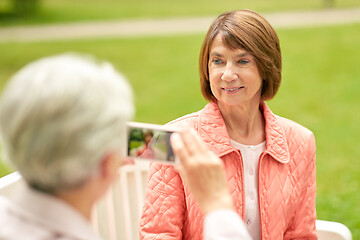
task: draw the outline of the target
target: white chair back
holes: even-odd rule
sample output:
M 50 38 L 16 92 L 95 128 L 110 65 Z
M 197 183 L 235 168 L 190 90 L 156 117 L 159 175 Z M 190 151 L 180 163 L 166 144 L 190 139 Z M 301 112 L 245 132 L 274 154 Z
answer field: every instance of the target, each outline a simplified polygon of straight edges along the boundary
M 117 179 L 111 190 L 109 191 L 104 199 L 98 203 L 93 213 L 93 225 L 97 232 L 106 240 L 134 240 L 139 239 L 139 224 L 145 193 L 148 176 L 149 163 L 145 161 L 140 161 L 133 165 L 127 165 L 120 168 Z

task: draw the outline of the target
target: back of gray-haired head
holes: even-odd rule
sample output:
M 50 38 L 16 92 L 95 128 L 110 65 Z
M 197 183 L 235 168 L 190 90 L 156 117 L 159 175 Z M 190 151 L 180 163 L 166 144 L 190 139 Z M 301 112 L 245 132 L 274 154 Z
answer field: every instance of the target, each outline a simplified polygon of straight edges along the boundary
M 89 57 L 72 54 L 66 54 L 38 60 L 29 64 L 19 71 L 11 80 L 3 93 L 0 112 L 0 128 L 5 152 L 10 161 L 30 185 L 46 191 L 71 188 L 79 185 L 96 172 L 101 159 L 108 153 L 114 151 L 120 151 L 125 152 L 126 144 L 126 122 L 130 120 L 133 114 L 133 108 L 132 91 L 124 77 L 114 70 L 111 64 L 107 63 L 99 64 Z

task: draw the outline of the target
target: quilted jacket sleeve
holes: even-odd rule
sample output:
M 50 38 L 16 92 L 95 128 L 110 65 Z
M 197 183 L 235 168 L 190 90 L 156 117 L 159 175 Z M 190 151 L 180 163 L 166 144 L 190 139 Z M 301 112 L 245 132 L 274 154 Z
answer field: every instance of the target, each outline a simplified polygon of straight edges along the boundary
M 293 217 L 292 222 L 287 231 L 283 239 L 317 239 L 316 229 L 315 225 L 316 221 L 315 198 L 316 194 L 316 168 L 315 161 L 316 155 L 315 153 L 316 149 L 314 136 L 312 134 L 308 142 L 308 154 L 306 158 L 307 163 L 306 163 L 302 173 L 301 181 L 305 181 L 301 189 L 302 190 L 299 196 L 301 199 Z
M 184 191 L 182 181 L 179 175 L 172 166 L 164 165 L 157 163 L 150 164 L 149 177 L 143 210 L 142 216 L 140 222 L 140 239 L 143 240 L 151 239 L 174 240 L 178 240 L 182 239 L 182 229 L 184 220 L 185 202 Z

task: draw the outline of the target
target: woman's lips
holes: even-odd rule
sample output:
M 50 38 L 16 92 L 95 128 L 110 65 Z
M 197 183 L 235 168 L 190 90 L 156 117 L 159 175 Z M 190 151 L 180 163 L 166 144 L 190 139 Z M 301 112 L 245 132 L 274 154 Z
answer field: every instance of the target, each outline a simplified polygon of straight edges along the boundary
M 241 87 L 227 88 L 222 88 L 222 90 L 223 90 L 227 93 L 232 94 L 233 93 L 237 93 L 240 89 L 244 88 L 242 85 Z

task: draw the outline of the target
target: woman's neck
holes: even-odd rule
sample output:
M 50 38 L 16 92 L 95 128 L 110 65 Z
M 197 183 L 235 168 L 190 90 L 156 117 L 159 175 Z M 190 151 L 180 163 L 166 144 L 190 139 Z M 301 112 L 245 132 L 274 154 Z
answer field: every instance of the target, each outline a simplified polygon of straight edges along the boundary
M 235 141 L 247 145 L 254 145 L 259 144 L 265 141 L 265 122 L 262 113 L 259 108 L 259 104 L 253 105 L 230 106 L 226 106 L 218 102 L 218 105 L 222 115 L 229 134 L 230 138 Z
M 55 193 L 55 196 L 64 201 L 75 209 L 89 221 L 90 221 L 92 209 L 96 202 L 95 197 L 90 194 L 89 193 L 84 191 L 86 189 L 82 188 L 79 188 L 81 189 L 77 189 L 62 191 Z

